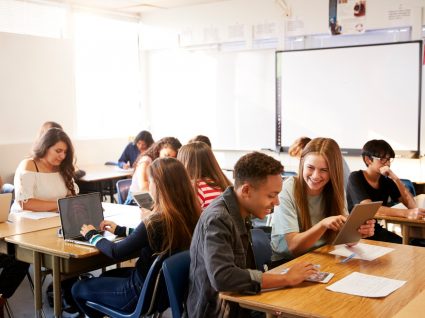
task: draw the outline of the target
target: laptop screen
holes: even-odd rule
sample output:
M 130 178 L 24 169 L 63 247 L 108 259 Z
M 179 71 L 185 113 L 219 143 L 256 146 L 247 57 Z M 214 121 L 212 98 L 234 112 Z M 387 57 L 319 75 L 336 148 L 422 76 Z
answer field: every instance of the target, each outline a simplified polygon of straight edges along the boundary
M 62 231 L 64 239 L 72 239 L 81 236 L 80 232 L 82 224 L 90 224 L 98 228 L 103 219 L 103 210 L 99 193 L 88 194 L 63 198 L 58 200 L 59 211 L 62 227 Z

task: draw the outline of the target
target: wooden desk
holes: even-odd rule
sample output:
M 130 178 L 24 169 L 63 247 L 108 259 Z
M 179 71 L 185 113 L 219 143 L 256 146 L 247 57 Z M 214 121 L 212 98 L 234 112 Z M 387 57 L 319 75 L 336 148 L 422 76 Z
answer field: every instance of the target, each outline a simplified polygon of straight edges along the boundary
M 401 217 L 388 216 L 378 215 L 378 214 L 374 217 L 379 220 L 385 220 L 386 222 L 398 224 L 400 225 L 402 234 L 402 240 L 403 244 L 409 244 L 410 240 L 410 231 L 412 227 L 421 228 L 425 228 L 425 220 L 418 220 L 405 218 Z
M 39 317 L 41 313 L 42 303 L 41 266 L 52 270 L 53 278 L 54 306 L 54 311 L 55 317 L 61 317 L 61 301 L 60 284 L 62 275 L 67 275 L 71 276 L 103 267 L 113 264 L 114 262 L 99 252 L 96 248 L 64 242 L 63 238 L 57 236 L 57 227 L 32 232 L 5 237 L 6 242 L 15 245 L 16 259 L 34 264 L 34 288 L 35 308 L 36 316 Z M 121 205 L 118 212 L 118 206 L 114 212 L 110 212 L 106 209 L 107 218 L 121 224 L 123 223 L 135 225 L 140 224 L 140 209 L 133 207 Z M 104 205 L 106 208 L 111 205 Z M 120 222 L 120 220 L 125 220 L 125 222 Z
M 131 177 L 133 173 L 133 170 L 126 170 L 120 169 L 116 166 L 107 165 L 101 164 L 93 164 L 89 165 L 84 165 L 79 168 L 87 173 L 81 178 L 76 180 L 77 184 L 83 189 L 88 187 L 94 189 L 102 194 L 102 198 L 104 193 L 104 186 L 105 184 L 109 190 L 110 200 L 112 204 L 114 201 L 114 196 L 115 182 L 121 179 L 125 179 Z
M 392 317 L 425 289 L 425 273 L 423 269 L 425 262 L 425 248 L 390 243 L 361 240 L 365 243 L 372 244 L 394 248 L 394 251 L 373 261 L 366 261 L 353 259 L 346 263 L 340 263 L 342 257 L 329 254 L 333 247 L 325 246 L 302 256 L 292 261 L 272 270 L 272 272 L 279 272 L 297 262 L 305 261 L 321 265 L 321 270 L 336 274 L 328 284 L 313 283 L 305 282 L 295 287 L 265 292 L 251 296 L 241 295 L 233 293 L 221 293 L 220 297 L 229 301 L 238 302 L 241 306 L 276 315 L 281 314 L 285 317 L 372 317 Z M 355 271 L 362 273 L 407 281 L 405 285 L 385 298 L 368 298 L 333 292 L 326 290 L 326 286 L 341 279 Z

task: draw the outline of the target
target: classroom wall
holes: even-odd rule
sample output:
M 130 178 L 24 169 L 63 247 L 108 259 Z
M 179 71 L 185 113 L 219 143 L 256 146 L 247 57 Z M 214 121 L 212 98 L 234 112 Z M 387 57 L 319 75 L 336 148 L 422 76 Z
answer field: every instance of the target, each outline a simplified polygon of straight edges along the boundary
M 9 75 L 0 79 L 0 106 L 3 122 L 0 126 L 0 173 L 7 181 L 11 180 L 15 169 L 20 160 L 28 154 L 33 139 L 41 123 L 46 120 L 55 120 L 61 122 L 68 133 L 74 138 L 75 126 L 75 94 L 72 73 L 72 56 L 68 55 L 70 42 L 21 35 L 0 33 L 0 70 L 7 70 Z M 193 33 L 193 45 L 202 42 L 201 35 L 217 28 L 222 32 L 229 26 L 241 24 L 248 29 L 247 34 L 252 36 L 253 29 L 263 31 L 270 34 L 284 34 L 285 26 L 283 18 L 285 13 L 275 0 L 232 0 L 189 7 L 154 11 L 141 17 L 143 24 L 161 28 L 168 35 L 159 41 L 153 39 L 142 41 L 142 47 L 152 50 L 176 48 L 179 44 L 179 34 L 190 29 Z M 423 20 L 423 13 L 424 0 L 372 0 L 367 2 L 367 16 L 369 26 L 375 28 L 393 27 L 406 22 L 390 21 L 388 17 L 388 11 L 394 8 L 406 8 L 410 10 L 408 21 L 412 27 L 413 39 L 420 39 Z M 328 33 L 328 0 L 287 0 L 291 20 L 301 22 L 303 27 L 300 34 Z M 74 140 L 79 164 L 106 162 L 118 158 L 127 141 L 123 138 L 102 140 Z M 393 166 L 400 176 L 414 180 L 425 180 L 425 160 L 413 159 L 411 160 L 396 160 Z M 231 168 L 239 157 L 246 152 L 225 150 L 216 153 L 221 165 L 226 168 Z M 142 56 L 142 63 L 144 86 L 144 102 L 149 103 L 150 92 L 149 85 L 149 51 L 145 51 Z M 287 170 L 296 170 L 297 161 L 287 156 L 270 153 L 283 161 Z M 20 87 L 20 74 L 27 74 L 31 68 L 31 80 L 34 86 Z M 364 166 L 359 158 L 347 158 L 352 171 Z M 33 60 L 21 59 L 22 53 L 29 50 L 34 51 Z M 54 70 L 47 69 L 45 65 L 47 59 L 53 59 L 58 69 Z M 40 91 L 46 98 L 44 103 L 34 104 L 33 100 L 42 101 Z M 284 40 L 277 44 L 284 49 Z M 49 85 L 39 88 L 46 80 Z M 261 34 L 256 36 L 261 40 Z

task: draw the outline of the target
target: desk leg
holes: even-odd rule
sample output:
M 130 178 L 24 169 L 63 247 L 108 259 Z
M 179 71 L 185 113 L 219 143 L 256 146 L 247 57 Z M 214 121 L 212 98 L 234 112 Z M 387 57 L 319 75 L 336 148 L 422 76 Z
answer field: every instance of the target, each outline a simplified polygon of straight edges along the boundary
M 401 224 L 402 239 L 402 243 L 406 245 L 410 244 L 409 243 L 410 238 L 409 235 L 409 226 L 404 224 Z
M 60 258 L 56 256 L 52 256 L 53 270 L 53 281 L 54 303 L 54 316 L 57 317 L 61 317 L 62 308 L 61 307 L 61 289 L 60 268 Z
M 34 263 L 33 261 L 34 271 L 34 297 L 35 313 L 35 317 L 42 317 L 42 296 L 41 275 L 41 256 L 39 252 L 34 251 L 33 253 L 33 257 Z

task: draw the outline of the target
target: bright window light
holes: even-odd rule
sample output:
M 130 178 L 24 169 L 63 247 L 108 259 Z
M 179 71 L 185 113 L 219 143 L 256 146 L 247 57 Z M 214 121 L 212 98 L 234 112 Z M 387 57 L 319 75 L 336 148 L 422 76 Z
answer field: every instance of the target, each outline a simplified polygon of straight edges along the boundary
M 138 40 L 138 23 L 124 20 L 119 20 L 101 16 L 96 16 L 85 13 L 76 13 L 74 17 L 76 94 L 77 126 L 76 132 L 79 138 L 102 138 L 119 137 L 133 135 L 142 129 L 141 88 L 141 83 Z

